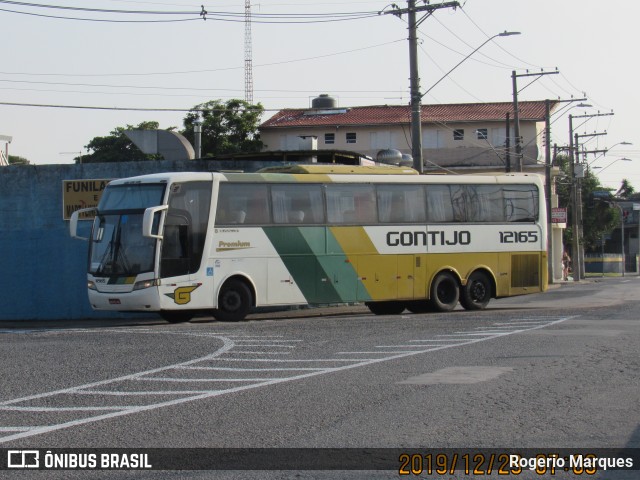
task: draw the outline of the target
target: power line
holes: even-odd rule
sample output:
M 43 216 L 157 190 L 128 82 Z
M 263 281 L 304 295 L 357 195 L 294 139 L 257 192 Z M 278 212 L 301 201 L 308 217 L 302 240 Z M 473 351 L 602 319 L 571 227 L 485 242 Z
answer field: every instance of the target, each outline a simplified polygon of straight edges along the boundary
M 38 17 L 56 19 L 94 22 L 115 23 L 167 23 L 182 22 L 200 20 L 200 18 L 184 19 L 151 20 L 119 20 L 99 19 L 95 19 L 71 17 L 49 15 L 18 11 L 8 9 L 0 8 L 0 10 L 5 12 Z
M 54 5 L 29 3 L 30 2 L 22 2 L 7 0 L 0 0 L 0 3 L 8 4 L 18 6 L 33 7 L 37 8 L 62 10 L 91 12 L 108 13 L 139 14 L 157 14 L 161 15 L 165 14 L 176 15 L 189 15 L 198 14 L 201 12 L 188 11 L 190 12 L 180 11 L 166 11 L 158 10 L 154 11 L 132 10 L 108 9 L 103 9 L 83 7 L 74 7 Z
M 69 20 L 99 22 L 130 23 L 160 23 L 202 20 L 245 22 L 245 14 L 240 12 L 208 11 L 202 5 L 200 11 L 138 10 L 105 9 L 82 7 L 74 7 L 5 0 L 0 0 L 0 4 L 4 4 L 22 7 L 53 10 L 58 10 L 99 14 L 136 15 L 157 15 L 190 16 L 195 18 L 162 20 L 125 20 L 73 17 L 38 13 L 7 9 L 0 9 L 6 12 L 48 18 Z M 254 21 L 258 23 L 322 23 L 344 21 L 377 17 L 377 11 L 360 11 L 358 12 L 310 13 L 303 14 L 291 13 L 278 14 L 260 13 L 253 15 Z
M 115 111 L 138 111 L 161 112 L 184 112 L 205 111 L 191 108 L 153 108 L 131 107 L 115 107 L 93 106 L 73 105 L 51 104 L 24 103 L 10 102 L 0 102 L 0 105 L 42 108 L 71 109 Z M 269 111 L 278 111 L 281 109 L 257 109 L 247 108 L 248 111 L 254 110 Z M 229 111 L 226 109 L 208 109 L 206 111 Z
M 233 67 L 227 67 L 212 69 L 193 70 L 166 72 L 123 73 L 93 74 L 71 74 L 32 72 L 12 72 L 0 71 L 0 74 L 9 75 L 55 76 L 92 77 L 125 76 L 155 76 L 185 74 L 193 74 L 217 72 L 221 71 L 238 70 L 244 68 L 243 66 L 237 66 Z M 405 38 L 392 41 L 359 48 L 336 52 L 309 57 L 273 62 L 263 64 L 253 65 L 256 67 L 264 67 L 314 60 L 363 51 L 384 46 L 386 46 L 405 41 Z

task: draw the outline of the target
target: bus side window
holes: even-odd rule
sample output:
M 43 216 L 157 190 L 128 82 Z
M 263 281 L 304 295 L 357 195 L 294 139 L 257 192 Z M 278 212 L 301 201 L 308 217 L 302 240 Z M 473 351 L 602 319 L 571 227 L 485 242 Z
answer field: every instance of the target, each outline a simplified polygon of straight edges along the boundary
M 282 184 L 280 185 L 272 185 L 271 190 L 271 195 L 274 223 L 279 224 L 317 224 L 324 223 L 324 205 L 322 199 L 322 191 L 320 185 L 308 184 Z
M 467 192 L 468 208 L 467 207 L 468 216 L 467 221 L 472 222 L 479 222 L 500 223 L 505 221 L 503 195 L 503 190 L 501 185 L 468 185 L 466 188 Z
M 326 186 L 327 218 L 328 223 L 333 224 L 373 224 L 377 223 L 377 217 L 375 195 L 374 189 L 372 185 L 349 184 L 330 184 Z
M 378 216 L 381 223 L 424 223 L 426 220 L 426 204 L 424 194 L 424 188 L 420 185 L 377 185 L 377 194 Z
M 456 221 L 454 211 L 454 200 L 452 196 L 451 187 L 448 185 L 428 185 L 426 188 L 427 194 L 426 194 L 428 218 L 430 222 L 441 223 L 447 223 Z
M 504 202 L 506 220 L 509 222 L 534 222 L 538 220 L 539 213 L 538 210 L 539 195 L 535 186 L 527 185 L 504 185 Z
M 269 212 L 268 191 L 266 185 L 252 184 L 220 183 L 215 225 L 236 225 L 240 224 L 249 225 L 258 225 L 270 223 Z

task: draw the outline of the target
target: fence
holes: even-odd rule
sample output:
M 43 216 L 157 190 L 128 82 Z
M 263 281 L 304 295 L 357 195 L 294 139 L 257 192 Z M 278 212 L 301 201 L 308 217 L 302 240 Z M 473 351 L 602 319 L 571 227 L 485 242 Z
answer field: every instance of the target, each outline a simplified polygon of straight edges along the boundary
M 585 254 L 585 272 L 593 274 L 623 274 L 623 259 L 621 254 L 592 254 Z M 638 256 L 626 255 L 625 258 L 625 273 L 634 272 L 638 272 Z

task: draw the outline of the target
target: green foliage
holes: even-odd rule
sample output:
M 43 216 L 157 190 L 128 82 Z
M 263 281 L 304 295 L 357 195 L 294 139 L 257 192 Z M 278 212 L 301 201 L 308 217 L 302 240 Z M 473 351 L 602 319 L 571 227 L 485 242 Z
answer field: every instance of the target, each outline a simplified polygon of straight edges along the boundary
M 618 190 L 615 194 L 615 196 L 621 199 L 626 200 L 630 199 L 635 193 L 635 189 L 627 179 L 623 179 L 621 185 Z
M 137 161 L 157 160 L 162 157 L 158 155 L 148 155 L 139 150 L 127 137 L 124 132 L 131 129 L 146 130 L 151 130 L 158 129 L 159 125 L 156 121 L 145 121 L 136 126 L 128 125 L 125 127 L 117 127 L 107 136 L 93 138 L 85 148 L 93 153 L 74 158 L 76 163 L 120 162 Z
M 599 250 L 601 243 L 602 236 L 611 233 L 620 223 L 620 211 L 599 195 L 593 192 L 609 192 L 609 197 L 613 198 L 611 190 L 601 185 L 599 180 L 589 169 L 580 181 L 582 198 L 583 236 L 582 240 L 585 250 Z M 556 181 L 556 191 L 559 198 L 560 206 L 567 206 L 570 220 L 572 217 L 571 187 L 570 176 L 570 166 L 568 158 L 564 156 L 558 156 L 557 161 L 565 175 Z M 569 219 L 569 227 L 564 231 L 564 244 L 571 244 L 574 233 Z
M 194 138 L 193 123 L 200 115 L 202 120 L 202 157 L 229 154 L 243 152 L 255 152 L 260 151 L 263 145 L 259 138 L 258 129 L 260 119 L 264 109 L 260 103 L 252 105 L 245 101 L 236 99 L 232 99 L 224 103 L 219 100 L 214 100 L 195 106 L 187 115 L 184 120 L 184 129 L 181 133 L 194 145 Z
M 30 161 L 24 157 L 9 155 L 8 158 L 8 163 L 11 165 L 29 165 Z
M 260 151 L 264 144 L 259 140 L 258 128 L 264 108 L 261 104 L 252 105 L 242 100 L 235 99 L 225 102 L 214 100 L 195 106 L 186 116 L 183 121 L 185 129 L 181 133 L 194 145 L 193 121 L 201 115 L 203 120 L 202 129 L 202 157 L 245 152 L 255 152 Z M 161 159 L 161 155 L 150 155 L 142 153 L 126 136 L 124 132 L 131 129 L 146 130 L 154 130 L 159 128 L 158 122 L 152 121 L 145 121 L 136 126 L 117 127 L 106 136 L 93 138 L 85 148 L 92 153 L 75 158 L 76 163 L 117 162 L 154 160 Z

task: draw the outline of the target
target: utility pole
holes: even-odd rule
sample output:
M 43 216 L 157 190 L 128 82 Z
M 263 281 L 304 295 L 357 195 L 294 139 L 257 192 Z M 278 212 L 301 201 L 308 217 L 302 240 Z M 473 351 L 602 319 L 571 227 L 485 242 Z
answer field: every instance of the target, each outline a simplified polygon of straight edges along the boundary
M 506 114 L 506 129 L 505 150 L 506 156 L 505 163 L 505 172 L 510 174 L 511 170 L 511 166 L 510 143 L 510 114 L 508 111 Z
M 548 283 L 552 285 L 554 277 L 554 267 L 553 256 L 554 252 L 553 245 L 553 237 L 551 209 L 552 209 L 551 197 L 552 193 L 552 177 L 551 173 L 552 168 L 551 147 L 550 141 L 551 139 L 551 101 L 548 99 L 545 100 L 545 192 L 547 212 L 547 256 L 548 278 Z
M 414 168 L 421 174 L 424 170 L 424 165 L 422 151 L 421 109 L 421 101 L 420 82 L 417 52 L 417 26 L 415 0 L 408 0 L 409 39 L 410 75 L 410 90 L 411 112 L 411 132 L 412 152 Z
M 423 173 L 424 167 L 422 148 L 421 107 L 421 103 L 422 95 L 420 91 L 420 84 L 417 49 L 417 27 L 436 10 L 443 8 L 456 8 L 460 6 L 459 2 L 455 1 L 451 2 L 445 2 L 433 5 L 425 4 L 426 5 L 416 7 L 416 0 L 407 0 L 407 9 L 400 9 L 393 3 L 393 9 L 379 13 L 391 14 L 401 17 L 402 14 L 408 14 L 410 76 L 411 125 L 411 136 L 413 163 L 414 167 L 419 173 Z M 416 20 L 416 12 L 426 11 L 426 14 L 420 19 Z
M 515 70 L 512 73 L 513 106 L 514 112 L 514 119 L 515 163 L 517 172 L 523 172 L 522 142 L 522 139 L 520 135 L 519 114 L 518 93 L 536 81 L 544 75 L 555 74 L 559 74 L 558 70 L 550 72 L 545 72 L 517 74 Z M 522 77 L 529 77 L 532 76 L 538 77 L 518 91 L 517 78 Z
M 579 137 L 577 133 L 574 134 L 573 119 L 580 118 L 588 119 L 603 116 L 611 116 L 614 112 L 608 113 L 589 114 L 574 116 L 569 114 L 569 123 L 570 143 L 569 147 L 570 153 L 571 197 L 572 209 L 572 244 L 573 276 L 574 280 L 580 280 L 584 278 L 584 254 L 582 242 L 582 192 L 581 179 L 583 176 L 582 171 L 580 176 L 576 176 L 576 165 L 578 161 L 578 143 Z M 594 153 L 599 152 L 595 150 L 587 153 Z
M 553 190 L 552 186 L 553 180 L 552 176 L 553 160 L 557 154 L 551 155 L 551 104 L 552 100 L 546 99 L 545 102 L 545 190 L 547 213 L 547 239 L 548 247 L 547 251 L 548 259 L 548 283 L 552 284 L 554 280 L 555 267 L 554 257 L 555 251 L 553 243 L 552 205 L 551 199 Z M 586 100 L 586 98 L 581 99 L 553 100 L 554 103 L 567 103 Z

